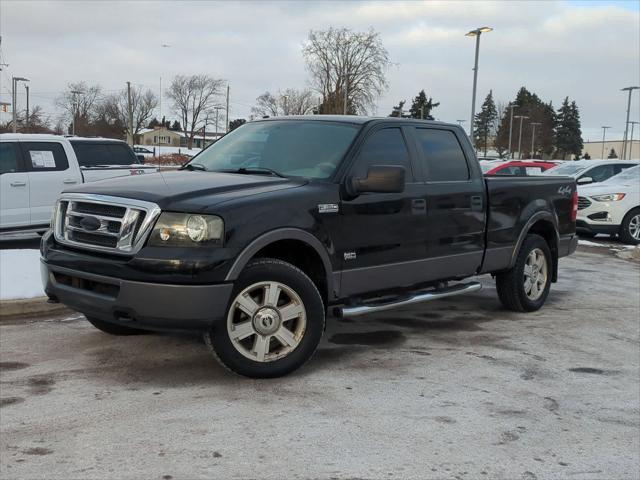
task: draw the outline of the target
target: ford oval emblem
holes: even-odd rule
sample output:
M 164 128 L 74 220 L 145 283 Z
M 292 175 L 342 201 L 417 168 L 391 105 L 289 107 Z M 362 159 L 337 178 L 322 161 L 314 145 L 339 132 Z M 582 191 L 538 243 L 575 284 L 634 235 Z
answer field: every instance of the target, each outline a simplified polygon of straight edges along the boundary
M 99 219 L 94 217 L 83 217 L 81 221 L 80 222 L 80 226 L 81 224 L 82 228 L 88 231 L 95 231 L 99 229 L 101 225 L 101 223 Z

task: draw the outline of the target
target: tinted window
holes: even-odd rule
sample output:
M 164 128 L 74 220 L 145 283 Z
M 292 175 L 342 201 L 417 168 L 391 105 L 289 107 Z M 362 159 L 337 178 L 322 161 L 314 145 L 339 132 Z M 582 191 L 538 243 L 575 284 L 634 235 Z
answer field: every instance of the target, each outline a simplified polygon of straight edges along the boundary
M 139 163 L 132 150 L 128 145 L 121 143 L 111 143 L 83 142 L 71 142 L 81 167 L 120 166 L 126 166 Z
M 35 172 L 44 171 L 50 171 L 65 170 L 69 168 L 68 160 L 63 147 L 60 143 L 52 142 L 21 142 L 21 146 L 26 164 L 27 170 Z
M 11 143 L 0 143 L 0 174 L 7 173 L 12 173 L 20 171 L 19 164 L 19 152 L 18 154 L 17 144 Z
M 379 165 L 397 165 L 405 168 L 405 182 L 411 182 L 413 178 L 409 154 L 400 128 L 387 128 L 376 132 L 365 140 L 364 144 L 358 155 L 353 172 L 357 178 L 366 178 L 369 167 Z
M 501 169 L 495 172 L 494 175 L 514 176 L 517 175 L 525 175 L 525 173 L 523 169 L 523 167 L 517 166 L 509 166 Z
M 276 120 L 248 123 L 236 129 L 223 137 L 204 150 L 194 158 L 193 165 L 198 164 L 211 171 L 235 171 L 242 168 L 267 168 L 286 175 L 314 178 L 327 178 L 331 176 L 358 132 L 358 127 L 351 124 L 319 121 L 287 120 Z
M 469 172 L 467 163 L 462 149 L 456 137 L 453 132 L 445 130 L 425 129 L 418 128 L 416 131 L 417 138 L 426 158 L 427 166 L 427 181 L 464 181 L 469 179 Z

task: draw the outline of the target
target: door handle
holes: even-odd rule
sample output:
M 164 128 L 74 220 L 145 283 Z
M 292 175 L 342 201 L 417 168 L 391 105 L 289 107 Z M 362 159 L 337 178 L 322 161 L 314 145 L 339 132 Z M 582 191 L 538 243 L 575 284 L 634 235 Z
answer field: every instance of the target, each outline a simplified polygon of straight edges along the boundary
M 427 210 L 426 205 L 426 200 L 422 198 L 418 198 L 420 199 L 412 199 L 411 205 L 412 209 L 412 213 L 413 215 L 417 215 L 426 214 Z
M 76 184 L 77 182 L 77 180 L 71 179 L 67 179 L 63 180 L 63 183 L 66 184 Z
M 483 202 L 483 201 L 481 196 L 472 196 L 471 199 L 471 209 L 475 211 L 477 211 L 482 210 Z
M 24 181 L 14 181 L 9 184 L 14 187 L 26 186 L 26 182 Z

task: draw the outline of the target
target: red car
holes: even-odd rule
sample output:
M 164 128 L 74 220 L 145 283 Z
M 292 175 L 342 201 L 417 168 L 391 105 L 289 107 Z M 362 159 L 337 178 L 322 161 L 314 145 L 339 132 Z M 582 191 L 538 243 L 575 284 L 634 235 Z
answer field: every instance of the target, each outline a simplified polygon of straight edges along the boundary
M 502 162 L 495 164 L 491 164 L 489 169 L 485 171 L 485 175 L 505 175 L 516 176 L 537 175 L 556 166 L 557 162 L 532 160 L 530 161 L 512 161 Z

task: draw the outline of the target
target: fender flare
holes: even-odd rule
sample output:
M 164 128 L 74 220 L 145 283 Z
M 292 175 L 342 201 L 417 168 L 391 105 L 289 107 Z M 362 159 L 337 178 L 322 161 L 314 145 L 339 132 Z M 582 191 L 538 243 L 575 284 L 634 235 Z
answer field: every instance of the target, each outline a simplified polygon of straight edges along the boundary
M 325 271 L 327 286 L 327 292 L 333 292 L 333 271 L 328 253 L 325 246 L 313 234 L 298 228 L 282 228 L 264 233 L 256 238 L 244 248 L 234 261 L 229 271 L 226 276 L 225 281 L 235 281 L 247 264 L 255 255 L 258 251 L 272 243 L 282 240 L 295 240 L 303 242 L 313 249 L 319 256 L 323 264 Z
M 527 222 L 521 231 L 512 253 L 509 268 L 513 267 L 515 263 L 522 244 L 526 236 L 534 224 L 541 220 L 549 221 L 553 226 L 555 237 L 555 248 L 551 247 L 552 253 L 555 253 L 555 257 L 553 260 L 555 270 L 557 263 L 557 255 L 559 240 L 559 236 L 556 218 L 549 212 L 544 211 L 540 211 L 533 214 Z

